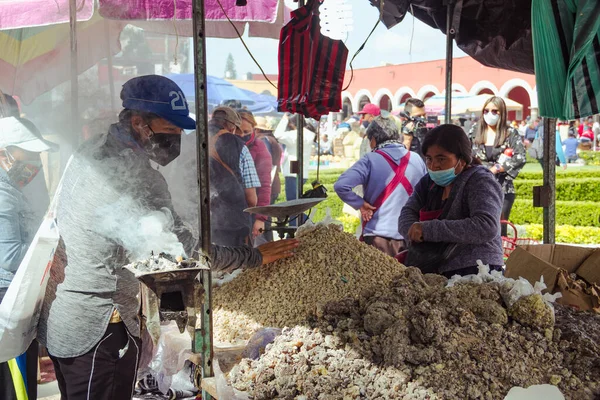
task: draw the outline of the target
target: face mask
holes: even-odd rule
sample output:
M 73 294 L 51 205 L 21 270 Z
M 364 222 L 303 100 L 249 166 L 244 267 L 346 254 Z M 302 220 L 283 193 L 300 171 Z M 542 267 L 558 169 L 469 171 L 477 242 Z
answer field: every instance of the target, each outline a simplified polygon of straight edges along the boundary
M 499 114 L 495 115 L 491 113 L 486 113 L 488 114 L 484 114 L 484 119 L 487 125 L 492 126 L 496 126 L 500 118 L 500 116 Z
M 24 187 L 32 181 L 39 172 L 42 166 L 41 161 L 26 161 L 16 160 L 9 152 L 5 150 L 9 162 L 3 163 L 2 167 L 6 170 L 9 178 L 12 182 L 20 188 Z
M 362 125 L 365 129 L 368 128 L 370 123 L 369 122 L 365 120 L 365 121 L 362 122 Z
M 457 177 L 455 170 L 455 169 L 458 164 L 454 167 L 445 170 L 435 171 L 428 168 L 428 172 L 430 176 L 434 183 L 440 186 L 445 187 L 451 184 Z
M 148 141 L 144 147 L 149 158 L 162 166 L 166 166 L 167 165 L 180 155 L 181 145 L 181 134 L 174 134 L 156 133 L 149 128 L 152 135 L 148 137 Z

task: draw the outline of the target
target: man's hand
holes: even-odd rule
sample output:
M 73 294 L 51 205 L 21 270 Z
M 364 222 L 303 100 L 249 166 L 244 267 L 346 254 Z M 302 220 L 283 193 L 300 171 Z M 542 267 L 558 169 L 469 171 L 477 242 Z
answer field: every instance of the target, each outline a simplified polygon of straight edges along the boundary
M 414 223 L 413 223 L 408 232 L 409 240 L 416 243 L 420 243 L 424 241 L 423 234 L 422 223 L 418 222 Z
M 364 201 L 362 207 L 361 205 L 360 211 L 362 218 L 363 222 L 369 222 L 371 219 L 373 215 L 376 208 L 371 205 L 365 201 Z
M 254 223 L 252 231 L 252 234 L 255 238 L 261 234 L 265 226 L 265 222 L 257 219 Z
M 257 248 L 261 253 L 263 260 L 263 265 L 276 261 L 280 259 L 287 258 L 293 256 L 295 252 L 294 251 L 299 245 L 299 241 L 296 239 L 289 239 L 287 240 L 281 240 L 273 242 L 266 243 L 262 245 L 257 247 Z
M 563 166 L 563 170 L 567 170 L 568 164 L 563 164 L 562 168 Z

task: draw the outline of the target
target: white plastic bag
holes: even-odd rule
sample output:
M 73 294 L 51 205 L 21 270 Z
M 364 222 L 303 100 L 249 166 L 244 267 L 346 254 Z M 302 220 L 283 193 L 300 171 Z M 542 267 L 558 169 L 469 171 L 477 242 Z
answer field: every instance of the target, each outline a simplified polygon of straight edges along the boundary
M 191 350 L 191 341 L 190 336 L 187 331 L 181 334 L 175 322 L 171 321 L 168 325 L 161 326 L 161 335 L 155 350 L 155 354 L 149 365 L 149 371 L 157 381 L 159 389 L 165 395 L 172 385 L 173 378 L 177 373 L 183 369 L 184 365 L 192 353 Z
M 220 368 L 218 360 L 215 358 L 213 361 L 213 365 L 217 395 L 217 399 L 240 400 L 249 400 L 248 395 L 244 392 L 238 390 L 229 385 L 225 376 L 222 372 Z
M 481 260 L 477 260 L 478 268 L 478 274 L 462 276 L 456 275 L 450 278 L 446 287 L 451 287 L 458 283 L 464 283 L 468 282 L 477 283 L 496 282 L 509 285 L 510 289 L 502 294 L 503 300 L 509 308 L 518 300 L 522 297 L 528 296 L 534 294 L 540 294 L 546 303 L 553 309 L 552 304 L 558 298 L 562 297 L 561 293 L 550 294 L 546 293 L 542 295 L 542 291 L 546 289 L 547 285 L 544 282 L 543 276 L 541 276 L 539 281 L 532 286 L 530 282 L 523 278 L 515 279 L 504 277 L 500 271 L 490 271 L 488 265 L 484 265 Z
M 556 386 L 545 384 L 541 385 L 533 385 L 526 389 L 519 387 L 513 387 L 506 396 L 504 400 L 565 400 L 564 396 Z
M 58 226 L 53 218 L 45 217 L 17 271 L 0 305 L 0 362 L 4 362 L 23 354 L 36 336 L 39 318 L 45 295 L 47 283 L 49 278 L 49 272 L 59 240 Z

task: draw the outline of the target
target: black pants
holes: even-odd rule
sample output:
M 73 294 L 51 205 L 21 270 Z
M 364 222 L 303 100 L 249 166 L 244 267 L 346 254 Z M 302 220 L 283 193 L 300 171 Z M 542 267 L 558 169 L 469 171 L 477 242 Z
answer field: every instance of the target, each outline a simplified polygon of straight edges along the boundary
M 502 208 L 501 219 L 504 220 L 509 220 L 510 215 L 514 202 L 515 202 L 516 194 L 512 193 L 504 194 L 504 200 Z M 501 227 L 501 236 L 507 236 L 507 225 L 503 224 Z
M 81 356 L 72 358 L 57 358 L 50 355 L 53 362 L 62 400 L 130 400 L 133 394 L 137 377 L 137 370 L 141 347 L 141 340 L 130 335 L 123 322 L 109 325 L 103 338 L 87 353 Z
M 38 344 L 37 340 L 34 340 L 25 353 L 26 371 L 26 388 L 28 399 L 33 400 L 37 399 L 37 387 L 38 353 Z M 18 399 L 15 387 L 15 383 L 12 377 L 10 368 L 8 362 L 0 363 L 0 399 L 5 400 L 14 400 Z

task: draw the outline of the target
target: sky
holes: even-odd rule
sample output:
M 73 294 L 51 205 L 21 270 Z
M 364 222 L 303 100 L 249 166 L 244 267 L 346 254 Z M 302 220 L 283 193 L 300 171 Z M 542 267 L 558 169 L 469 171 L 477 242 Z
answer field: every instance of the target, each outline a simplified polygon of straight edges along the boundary
M 389 30 L 381 22 L 374 32 L 366 46 L 356 58 L 353 64 L 353 68 L 364 68 L 373 67 L 389 64 L 399 64 L 432 60 L 445 58 L 445 35 L 437 29 L 432 28 L 409 15 L 402 22 Z M 260 73 L 259 69 L 249 56 L 239 39 L 223 39 L 207 38 L 207 65 L 209 74 L 214 76 L 223 77 L 226 59 L 229 53 L 233 54 L 239 80 L 246 72 Z M 378 19 L 379 11 L 366 0 L 345 0 L 352 5 L 353 23 L 353 31 L 349 33 L 346 43 L 350 53 L 349 60 L 364 41 Z M 278 40 L 259 38 L 249 38 L 244 33 L 244 39 L 249 48 L 266 73 L 277 73 Z M 454 45 L 454 57 L 460 57 L 466 55 Z M 293 8 L 297 7 L 297 3 L 290 3 L 288 7 Z M 411 49 L 411 33 L 412 35 L 412 52 Z

